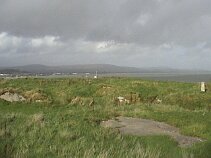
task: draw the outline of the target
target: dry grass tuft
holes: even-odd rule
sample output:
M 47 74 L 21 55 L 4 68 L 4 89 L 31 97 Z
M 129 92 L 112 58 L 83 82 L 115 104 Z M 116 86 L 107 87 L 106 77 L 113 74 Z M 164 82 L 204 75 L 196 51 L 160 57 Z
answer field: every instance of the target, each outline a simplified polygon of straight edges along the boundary
M 1 129 L 0 130 L 0 137 L 3 137 L 5 134 L 6 133 L 5 130 Z
M 45 95 L 39 90 L 29 90 L 31 91 L 27 91 L 23 94 L 25 98 L 27 98 L 28 101 L 43 102 L 44 102 L 48 101 L 48 97 Z
M 36 113 L 38 114 L 34 114 L 32 117 L 30 124 L 34 124 L 43 125 L 44 123 L 44 114 L 40 113 Z
M 20 90 L 16 88 L 17 89 L 13 88 L 2 88 L 4 89 L 0 89 L 0 95 L 2 95 L 8 92 L 11 93 L 16 93 Z
M 72 105 L 76 105 L 89 106 L 93 106 L 94 104 L 94 99 L 91 97 L 76 97 L 72 99 L 70 103 Z

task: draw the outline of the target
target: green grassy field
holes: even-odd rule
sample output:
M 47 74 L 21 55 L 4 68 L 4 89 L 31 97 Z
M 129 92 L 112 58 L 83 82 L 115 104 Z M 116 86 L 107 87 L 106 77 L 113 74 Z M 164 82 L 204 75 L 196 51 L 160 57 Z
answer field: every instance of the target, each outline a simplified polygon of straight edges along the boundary
M 200 93 L 199 83 L 183 83 L 173 82 L 147 81 L 135 78 L 102 78 L 97 80 L 76 78 L 68 79 L 44 79 L 26 78 L 28 79 L 0 80 L 0 89 L 5 90 L 12 91 L 22 95 L 28 99 L 23 102 L 10 103 L 0 99 L 0 157 L 18 157 L 22 158 L 27 157 L 78 157 L 91 158 L 95 157 L 102 158 L 129 158 L 133 157 L 154 158 L 189 158 L 207 158 L 211 157 L 211 84 L 208 84 L 208 92 Z M 101 122 L 118 116 L 126 116 L 151 119 L 164 122 L 179 128 L 182 134 L 199 137 L 207 141 L 195 144 L 189 148 L 180 148 L 177 143 L 171 138 L 167 136 L 148 136 L 144 137 L 132 136 L 123 136 L 116 130 L 99 127 Z M 139 100 L 130 104 L 120 105 L 116 105 L 114 99 L 119 96 L 129 97 L 131 93 L 135 93 L 139 95 Z M 159 98 L 163 103 L 157 103 L 153 98 Z

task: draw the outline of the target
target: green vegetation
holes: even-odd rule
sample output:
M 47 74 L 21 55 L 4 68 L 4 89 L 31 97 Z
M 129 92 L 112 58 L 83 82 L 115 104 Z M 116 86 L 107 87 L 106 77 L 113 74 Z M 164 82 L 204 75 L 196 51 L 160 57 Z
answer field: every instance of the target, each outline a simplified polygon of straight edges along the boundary
M 211 157 L 211 93 L 211 84 L 208 84 L 208 93 L 200 93 L 199 83 L 184 83 L 172 82 L 146 81 L 135 78 L 103 78 L 95 80 L 75 78 L 69 79 L 46 79 L 26 78 L 28 79 L 0 80 L 0 90 L 8 89 L 24 96 L 28 99 L 23 102 L 17 102 L 9 103 L 0 99 L 0 157 L 80 157 L 91 158 L 95 157 L 104 158 L 108 157 L 119 158 L 129 157 L 164 158 L 186 158 L 190 157 L 199 158 L 207 158 Z M 129 136 L 122 136 L 117 130 L 107 129 L 100 127 L 100 122 L 119 116 L 125 116 L 145 118 L 165 122 L 179 128 L 182 134 L 199 137 L 207 141 L 198 143 L 189 148 L 180 148 L 174 140 L 167 136 L 149 136 L 145 137 Z M 139 99 L 131 104 L 117 105 L 114 101 L 117 96 L 130 96 L 131 92 L 138 94 Z M 158 103 L 154 98 L 157 98 L 163 101 Z

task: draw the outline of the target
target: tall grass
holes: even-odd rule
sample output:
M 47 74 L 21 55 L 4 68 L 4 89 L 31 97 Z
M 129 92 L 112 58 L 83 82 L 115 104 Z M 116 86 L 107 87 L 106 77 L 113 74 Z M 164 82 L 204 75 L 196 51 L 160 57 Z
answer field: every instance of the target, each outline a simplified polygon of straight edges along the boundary
M 29 102 L 9 103 L 0 99 L 0 157 L 97 157 L 102 158 L 119 157 L 123 158 L 136 157 L 156 158 L 160 157 L 164 158 L 197 157 L 209 158 L 211 149 L 211 125 L 210 127 L 211 114 L 210 110 L 211 104 L 211 92 L 201 93 L 197 83 L 158 82 L 156 81 L 146 81 L 138 79 L 124 78 L 102 78 L 97 80 L 77 79 L 41 79 L 27 78 L 29 79 L 5 80 L 1 80 L 0 85 L 0 89 L 4 89 L 8 88 L 16 90 L 17 93 L 23 94 L 34 91 L 40 92 L 46 101 L 37 103 L 35 98 Z M 118 116 L 125 116 L 146 118 L 165 122 L 178 127 L 183 134 L 200 137 L 207 141 L 193 145 L 191 148 L 179 148 L 177 142 L 166 136 L 149 136 L 145 137 L 129 136 L 122 136 L 118 130 L 106 129 L 99 126 L 101 121 L 117 117 Z M 136 102 L 119 106 L 115 104 L 114 99 L 119 96 L 128 96 L 131 92 L 139 94 L 142 99 Z M 163 102 L 161 103 L 151 102 L 150 98 L 156 96 Z M 70 101 L 78 96 L 82 101 L 74 104 Z M 94 99 L 94 104 L 90 106 L 88 100 Z

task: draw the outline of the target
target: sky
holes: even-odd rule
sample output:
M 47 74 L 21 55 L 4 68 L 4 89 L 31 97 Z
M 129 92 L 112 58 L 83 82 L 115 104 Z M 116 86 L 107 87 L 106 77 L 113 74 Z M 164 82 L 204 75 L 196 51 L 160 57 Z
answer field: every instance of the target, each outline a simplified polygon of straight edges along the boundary
M 92 64 L 111 64 L 123 66 L 148 67 L 164 67 L 184 69 L 199 69 L 210 70 L 211 66 L 211 0 L 0 0 L 0 66 L 12 66 L 32 64 L 57 65 Z

